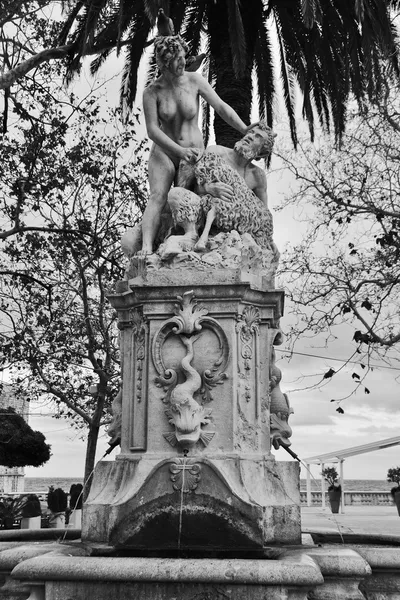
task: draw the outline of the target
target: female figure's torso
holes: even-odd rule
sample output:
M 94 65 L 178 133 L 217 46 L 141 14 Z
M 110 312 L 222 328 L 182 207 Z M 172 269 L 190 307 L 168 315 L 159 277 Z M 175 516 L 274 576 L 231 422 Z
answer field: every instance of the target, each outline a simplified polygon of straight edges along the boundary
M 198 126 L 199 106 L 199 96 L 198 87 L 195 81 L 189 75 L 185 73 L 172 85 L 165 81 L 161 75 L 153 84 L 153 91 L 156 96 L 157 106 L 157 110 L 160 126 L 163 132 L 175 142 L 182 147 L 195 147 L 203 149 L 203 140 L 201 132 Z

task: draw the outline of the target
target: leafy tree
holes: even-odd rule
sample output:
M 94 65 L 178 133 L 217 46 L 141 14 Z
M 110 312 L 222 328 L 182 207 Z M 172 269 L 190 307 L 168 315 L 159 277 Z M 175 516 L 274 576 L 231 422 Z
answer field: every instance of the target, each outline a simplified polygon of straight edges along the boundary
M 355 370 L 351 376 L 357 387 L 363 386 L 363 380 L 373 353 L 383 357 L 400 343 L 400 209 L 399 205 L 400 189 L 400 113 L 399 90 L 387 84 L 381 103 L 367 105 L 361 114 L 353 114 L 340 148 L 324 137 L 319 138 L 318 145 L 301 144 L 299 153 L 295 155 L 290 149 L 280 152 L 285 168 L 289 168 L 297 180 L 294 189 L 283 205 L 297 206 L 308 226 L 302 242 L 291 249 L 282 257 L 281 270 L 297 320 L 290 332 L 293 342 L 301 337 L 320 334 L 329 340 L 335 326 L 345 323 L 349 326 L 360 368 Z M 323 377 L 329 380 L 336 372 L 331 368 Z
M 0 88 L 7 89 L 19 78 L 48 60 L 68 57 L 68 77 L 79 71 L 82 57 L 96 54 L 92 69 L 95 73 L 114 49 L 125 52 L 125 63 L 122 84 L 122 98 L 128 107 L 132 106 L 136 93 L 138 66 L 154 30 L 158 9 L 163 6 L 189 44 L 192 53 L 198 53 L 204 32 L 208 54 L 208 76 L 219 95 L 231 105 L 245 121 L 249 121 L 252 101 L 253 82 L 252 75 L 254 70 L 259 104 L 259 114 L 273 124 L 274 107 L 277 97 L 277 70 L 282 82 L 283 94 L 293 142 L 297 141 L 295 114 L 295 89 L 300 89 L 303 99 L 303 112 L 313 137 L 315 113 L 321 123 L 327 126 L 333 123 L 336 135 L 340 137 L 345 127 L 347 102 L 352 93 L 360 104 L 365 97 L 372 98 L 380 94 L 382 85 L 381 64 L 391 65 L 394 78 L 399 76 L 395 28 L 390 19 L 389 8 L 398 4 L 397 0 L 350 0 L 346 2 L 338 0 L 271 0 L 267 3 L 262 0 L 218 0 L 132 0 L 128 3 L 111 0 L 76 0 L 62 2 L 67 12 L 64 23 L 53 46 L 27 57 L 22 54 L 17 65 L 11 67 L 0 79 Z M 238 138 L 217 116 L 215 122 L 217 143 L 230 145 Z M 274 43 L 280 57 L 276 67 L 274 58 Z M 206 134 L 208 130 L 209 113 L 206 109 Z M 31 4 L 21 1 L 18 5 Z
M 51 455 L 49 445 L 45 443 L 45 437 L 40 431 L 33 431 L 26 421 L 11 407 L 0 409 L 0 465 L 8 467 L 41 466 L 49 460 Z
M 390 482 L 396 483 L 397 486 L 400 486 L 400 467 L 396 467 L 388 469 L 387 476 L 387 481 Z
M 9 128 L 0 148 L 0 223 L 1 255 L 0 260 L 1 368 L 9 370 L 20 393 L 31 399 L 57 402 L 57 416 L 70 418 L 88 439 L 85 472 L 85 480 L 92 473 L 99 429 L 107 420 L 106 410 L 119 385 L 118 334 L 115 315 L 107 300 L 107 293 L 124 274 L 124 261 L 120 247 L 120 235 L 135 219 L 130 206 L 143 207 L 147 194 L 141 144 L 136 141 L 134 122 L 130 121 L 121 132 L 118 128 L 120 122 L 118 109 L 102 111 L 92 95 L 79 100 L 57 88 L 57 73 L 52 72 L 48 85 L 27 77 L 17 92 Z

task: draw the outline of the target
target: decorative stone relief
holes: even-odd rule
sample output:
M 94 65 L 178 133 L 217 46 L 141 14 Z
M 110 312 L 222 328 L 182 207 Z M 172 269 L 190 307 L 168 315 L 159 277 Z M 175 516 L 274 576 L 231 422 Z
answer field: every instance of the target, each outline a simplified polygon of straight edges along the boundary
M 110 438 L 109 445 L 112 446 L 120 444 L 121 438 L 122 414 L 122 390 L 121 388 L 114 398 L 112 402 L 111 410 L 112 420 L 108 428 L 107 432 Z
M 274 349 L 272 346 L 270 366 L 270 425 L 271 443 L 276 450 L 281 446 L 287 447 L 291 445 L 290 438 L 292 434 L 292 430 L 288 422 L 290 414 L 294 412 L 290 406 L 287 394 L 283 393 L 280 388 L 280 382 L 282 378 L 282 373 L 275 363 L 276 358 Z M 282 343 L 282 335 L 279 330 L 273 343 L 278 344 Z
M 245 388 L 245 398 L 248 403 L 251 398 L 250 374 L 254 350 L 254 339 L 259 333 L 259 329 L 260 313 L 258 308 L 253 306 L 246 306 L 243 310 L 242 314 L 237 315 L 237 319 L 236 330 L 239 335 L 239 351 L 238 360 L 239 358 L 238 371 L 240 376 L 246 379 Z
M 178 296 L 179 304 L 175 304 L 174 311 L 175 315 L 166 321 L 154 337 L 152 348 L 152 358 L 158 375 L 155 380 L 157 385 L 163 388 L 166 394 L 162 401 L 167 405 L 166 415 L 170 424 L 174 426 L 174 431 L 164 434 L 165 439 L 173 446 L 177 444 L 184 446 L 192 445 L 200 441 L 205 445 L 209 444 L 215 433 L 203 431 L 202 427 L 210 423 L 212 410 L 204 408 L 203 404 L 212 400 L 211 389 L 217 385 L 222 383 L 228 376 L 223 372 L 229 359 L 229 345 L 224 331 L 216 320 L 208 316 L 208 311 L 203 307 L 198 307 L 193 292 L 189 291 L 182 296 Z M 195 357 L 194 345 L 207 330 L 213 334 L 219 351 L 219 357 L 200 373 L 192 364 Z M 178 368 L 167 368 L 165 363 L 166 359 L 164 344 L 172 337 L 178 338 L 183 346 L 185 354 L 179 361 Z M 198 353 L 203 363 L 208 360 L 206 355 Z M 196 395 L 200 403 L 196 399 Z
M 134 311 L 132 318 L 133 327 L 133 331 L 135 338 L 136 359 L 135 363 L 136 367 L 136 375 L 135 379 L 136 385 L 136 399 L 139 404 L 142 400 L 143 367 L 145 356 L 145 352 L 146 334 L 148 329 L 148 325 L 142 315 L 139 311 Z
M 194 462 L 193 460 L 185 458 L 175 458 L 169 468 L 171 473 L 171 480 L 173 483 L 174 490 L 186 493 L 196 489 L 201 478 L 201 468 L 200 464 Z

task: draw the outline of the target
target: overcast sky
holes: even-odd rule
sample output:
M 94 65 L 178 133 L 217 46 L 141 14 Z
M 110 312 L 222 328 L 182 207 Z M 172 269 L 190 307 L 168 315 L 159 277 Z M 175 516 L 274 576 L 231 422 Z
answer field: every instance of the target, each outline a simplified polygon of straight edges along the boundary
M 349 331 L 342 329 L 338 340 L 327 348 L 322 348 L 318 340 L 304 340 L 296 346 L 296 351 L 320 357 L 295 355 L 288 360 L 284 353 L 277 351 L 278 365 L 283 373 L 281 387 L 283 391 L 288 392 L 294 413 L 289 420 L 293 430 L 292 448 L 301 459 L 321 453 L 369 443 L 398 435 L 400 419 L 400 385 L 395 379 L 400 375 L 400 371 L 378 368 L 369 374 L 365 384 L 371 393 L 366 395 L 363 386 L 359 393 L 343 402 L 344 414 L 336 413 L 336 403 L 331 403 L 329 399 L 347 395 L 351 389 L 351 374 L 354 370 L 354 365 L 350 365 L 337 374 L 328 385 L 320 389 L 305 389 L 320 378 L 330 368 L 338 369 L 351 354 L 352 348 L 346 340 L 351 338 Z M 82 478 L 84 467 L 85 444 L 69 423 L 46 416 L 34 416 L 38 412 L 44 412 L 48 409 L 32 407 L 30 421 L 32 428 L 43 431 L 52 447 L 52 457 L 46 465 L 40 468 L 26 467 L 26 475 L 30 477 L 47 477 L 60 476 Z M 275 158 L 272 163 L 272 172 L 268 177 L 268 193 L 270 206 L 274 214 L 275 240 L 282 253 L 286 243 L 298 241 L 301 237 L 302 228 L 291 209 L 275 212 L 274 208 L 278 206 L 292 182 L 287 174 L 276 170 L 279 166 Z M 400 465 L 400 446 L 346 459 L 344 466 L 345 476 L 352 479 L 385 479 L 388 468 Z M 108 84 L 107 96 L 110 104 L 118 103 L 119 78 Z M 103 432 L 99 440 L 98 459 L 102 456 L 107 448 L 107 435 Z M 116 74 L 115 64 L 110 60 L 102 74 L 106 78 Z M 292 460 L 282 449 L 275 453 L 278 460 Z M 283 331 L 290 320 L 290 306 L 288 306 L 286 315 L 281 322 Z M 314 466 L 312 475 L 319 477 L 320 467 Z M 283 135 L 283 128 L 278 125 L 276 129 L 278 135 Z M 74 85 L 77 91 L 85 84 Z M 304 468 L 301 477 L 306 477 Z

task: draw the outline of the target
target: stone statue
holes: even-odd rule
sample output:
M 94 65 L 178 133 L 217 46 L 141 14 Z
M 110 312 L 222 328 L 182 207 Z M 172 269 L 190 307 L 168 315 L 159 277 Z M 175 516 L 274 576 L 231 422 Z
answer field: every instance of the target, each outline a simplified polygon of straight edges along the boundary
M 204 148 L 202 135 L 198 126 L 199 98 L 203 97 L 227 123 L 244 134 L 248 128 L 232 108 L 222 101 L 209 84 L 200 74 L 185 71 L 187 45 L 181 37 L 177 36 L 160 36 L 155 39 L 156 60 L 161 72 L 160 76 L 144 90 L 143 103 L 148 136 L 154 143 L 150 153 L 148 169 L 149 175 L 150 198 L 143 216 L 142 227 L 142 255 L 152 254 L 154 242 L 160 225 L 161 214 L 167 199 L 167 195 L 176 176 L 181 161 L 185 164 L 194 163 Z
M 291 444 L 290 438 L 292 434 L 292 430 L 288 422 L 290 414 L 294 412 L 290 406 L 287 394 L 283 393 L 280 387 L 280 383 L 282 378 L 282 373 L 275 363 L 276 358 L 274 348 L 271 353 L 270 374 L 270 414 L 271 444 L 278 450 L 280 446 L 288 448 Z
M 177 442 L 186 447 L 194 444 L 200 439 L 207 440 L 207 434 L 202 431 L 201 425 L 208 423 L 211 410 L 206 408 L 201 405 L 194 399 L 194 395 L 200 388 L 202 384 L 202 380 L 200 374 L 191 364 L 194 356 L 193 345 L 200 335 L 195 336 L 179 336 L 186 349 L 186 354 L 181 362 L 181 367 L 184 373 L 185 379 L 184 383 L 178 383 L 172 391 L 170 398 L 170 408 L 166 411 L 170 424 L 174 426 L 175 432 L 166 436 L 173 445 Z
M 174 226 L 183 228 L 185 234 L 167 239 L 160 249 L 161 258 L 166 259 L 180 252 L 194 250 L 198 252 L 205 252 L 210 231 L 213 224 L 217 231 L 228 232 L 235 230 L 242 234 L 248 233 L 261 248 L 271 249 L 276 256 L 278 253 L 272 238 L 273 228 L 272 217 L 267 205 L 267 185 L 265 171 L 253 163 L 253 159 L 270 155 L 275 135 L 265 123 L 261 122 L 248 131 L 232 150 L 223 146 L 210 146 L 196 163 L 194 168 L 199 196 L 181 187 L 175 187 L 169 192 L 168 201 L 172 214 Z M 198 230 L 205 219 L 205 224 L 199 239 Z
M 112 403 L 111 410 L 112 420 L 108 428 L 108 434 L 110 438 L 109 445 L 113 447 L 120 444 L 121 436 L 122 414 L 122 388 L 114 398 Z
M 236 143 L 234 149 L 218 146 L 210 147 L 195 166 L 196 179 L 202 199 L 203 210 L 208 211 L 204 229 L 196 246 L 196 250 L 204 252 L 211 227 L 214 223 L 218 230 L 228 232 L 236 229 L 240 234 L 250 233 L 256 242 L 263 248 L 273 248 L 272 234 L 273 230 L 272 217 L 267 204 L 267 185 L 265 171 L 251 162 L 254 158 L 271 153 L 275 135 L 265 123 L 261 122 L 246 133 L 244 137 Z
M 168 204 L 170 209 L 174 227 L 178 227 L 184 230 L 184 235 L 171 235 L 160 247 L 158 252 L 162 260 L 167 260 L 183 252 L 189 252 L 193 251 L 199 238 L 198 231 L 199 224 L 203 213 L 202 209 L 201 198 L 196 194 L 184 188 L 179 187 L 175 187 L 168 193 Z

